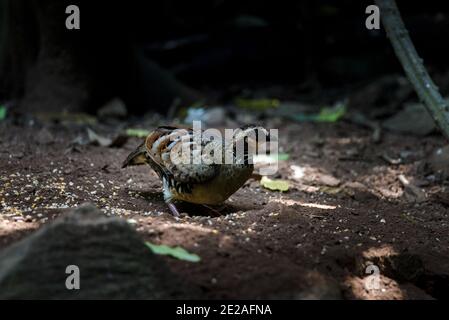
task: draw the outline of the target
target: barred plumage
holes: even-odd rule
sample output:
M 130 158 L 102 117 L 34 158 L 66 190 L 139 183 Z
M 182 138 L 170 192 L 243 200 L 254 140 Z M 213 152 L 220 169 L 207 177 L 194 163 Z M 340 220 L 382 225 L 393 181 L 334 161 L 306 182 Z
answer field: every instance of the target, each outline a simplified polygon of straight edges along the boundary
M 181 129 L 176 127 L 162 126 L 153 131 L 137 149 L 129 155 L 123 164 L 123 167 L 134 165 L 149 164 L 162 181 L 164 198 L 173 214 L 177 215 L 178 211 L 171 201 L 177 200 L 206 205 L 212 205 L 221 203 L 239 189 L 253 173 L 253 165 L 250 160 L 248 133 L 263 130 L 264 134 L 268 135 L 265 129 L 258 127 L 246 127 L 232 137 L 231 143 L 226 145 L 224 138 L 220 141 L 207 137 L 195 138 L 193 129 Z M 244 151 L 240 156 L 236 151 L 238 142 L 242 142 Z M 225 158 L 227 154 L 232 156 L 233 164 L 225 164 Z

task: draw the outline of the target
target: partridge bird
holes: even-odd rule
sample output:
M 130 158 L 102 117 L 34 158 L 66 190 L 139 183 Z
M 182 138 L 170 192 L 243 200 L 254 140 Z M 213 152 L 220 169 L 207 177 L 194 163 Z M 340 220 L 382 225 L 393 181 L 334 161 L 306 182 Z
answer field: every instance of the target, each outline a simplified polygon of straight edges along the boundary
M 267 131 L 260 127 L 248 126 L 234 132 L 229 142 L 222 138 L 213 139 L 203 136 L 196 138 L 193 130 L 167 126 L 162 126 L 151 132 L 143 143 L 139 145 L 135 151 L 130 154 L 124 162 L 122 167 L 146 164 L 150 165 L 162 181 L 164 199 L 173 215 L 178 216 L 179 212 L 173 202 L 177 200 L 204 205 L 213 205 L 222 203 L 240 188 L 252 174 L 253 170 L 252 157 L 254 150 L 254 139 L 248 138 L 256 136 L 255 141 L 257 147 L 257 138 L 261 133 L 268 137 Z

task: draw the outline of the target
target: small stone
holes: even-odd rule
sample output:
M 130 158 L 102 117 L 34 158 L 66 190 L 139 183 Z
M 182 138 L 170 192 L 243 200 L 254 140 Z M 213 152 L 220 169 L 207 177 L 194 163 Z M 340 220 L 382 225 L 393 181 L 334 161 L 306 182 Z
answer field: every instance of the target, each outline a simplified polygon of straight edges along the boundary
M 389 130 L 396 132 L 407 133 L 420 136 L 424 136 L 430 133 L 435 130 L 435 124 L 432 118 L 427 111 L 425 106 L 420 103 L 412 103 L 405 106 L 403 110 L 394 115 L 383 122 L 382 126 Z
M 38 144 L 45 145 L 50 144 L 54 142 L 54 138 L 52 134 L 48 129 L 44 128 L 40 130 L 35 137 L 36 140 Z M 49 165 L 53 165 L 53 161 L 52 163 Z
M 122 100 L 118 98 L 114 98 L 114 99 L 105 104 L 104 106 L 99 109 L 97 115 L 101 118 L 125 118 L 127 115 L 127 109 L 125 104 Z
M 322 174 L 318 176 L 317 181 L 319 183 L 327 186 L 334 187 L 338 186 L 340 184 L 340 180 L 330 175 L 324 174 Z

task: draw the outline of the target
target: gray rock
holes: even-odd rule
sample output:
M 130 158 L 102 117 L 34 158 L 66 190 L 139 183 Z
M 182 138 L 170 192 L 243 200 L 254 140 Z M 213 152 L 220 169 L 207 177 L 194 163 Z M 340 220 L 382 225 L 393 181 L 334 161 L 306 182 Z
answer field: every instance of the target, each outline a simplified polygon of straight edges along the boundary
M 47 128 L 44 128 L 40 130 L 39 131 L 35 137 L 36 142 L 41 145 L 47 145 L 53 143 L 55 139 L 53 135 Z
M 203 121 L 206 126 L 210 127 L 219 125 L 224 123 L 226 116 L 225 108 L 217 106 L 219 107 L 205 108 L 191 108 L 187 111 L 188 113 L 184 121 L 187 124 L 191 125 L 193 121 Z
M 399 112 L 395 115 L 389 118 L 383 122 L 383 127 L 391 131 L 403 133 L 408 133 L 416 135 L 423 136 L 429 134 L 435 130 L 435 124 L 432 118 L 426 109 L 423 104 L 407 104 L 403 110 Z
M 107 103 L 102 107 L 98 110 L 97 115 L 101 118 L 125 118 L 127 115 L 127 109 L 125 104 L 121 99 L 117 98 L 115 98 Z
M 438 148 L 430 155 L 426 161 L 426 162 L 433 173 L 436 174 L 442 175 L 443 178 L 447 178 L 449 175 L 449 145 L 440 148 Z
M 212 126 L 219 125 L 223 123 L 226 117 L 226 113 L 224 108 L 222 107 L 212 107 L 214 108 L 207 109 L 203 117 L 204 121 L 208 126 Z
M 161 299 L 196 298 L 198 294 L 170 272 L 164 261 L 149 250 L 139 236 L 126 221 L 118 218 L 108 218 L 92 205 L 84 205 L 42 228 L 30 236 L 6 249 L 0 253 L 0 299 Z M 80 271 L 80 290 L 67 290 L 66 279 L 71 274 L 65 274 L 68 265 L 77 265 Z

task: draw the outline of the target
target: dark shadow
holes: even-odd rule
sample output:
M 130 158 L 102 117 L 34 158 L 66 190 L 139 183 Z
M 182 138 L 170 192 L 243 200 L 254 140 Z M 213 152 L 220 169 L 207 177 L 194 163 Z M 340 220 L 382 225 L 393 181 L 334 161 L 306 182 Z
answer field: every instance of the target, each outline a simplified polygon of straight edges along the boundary
M 254 207 L 250 207 L 242 205 L 236 205 L 230 204 L 226 202 L 220 205 L 204 205 L 189 203 L 188 202 L 176 201 L 175 204 L 179 212 L 188 214 L 190 216 L 206 216 L 213 217 L 224 216 L 238 211 L 255 209 Z M 161 205 L 165 206 L 165 202 L 162 193 L 159 191 L 148 191 L 136 190 L 130 189 L 133 193 L 149 202 L 157 202 Z M 168 207 L 165 211 L 169 212 Z

